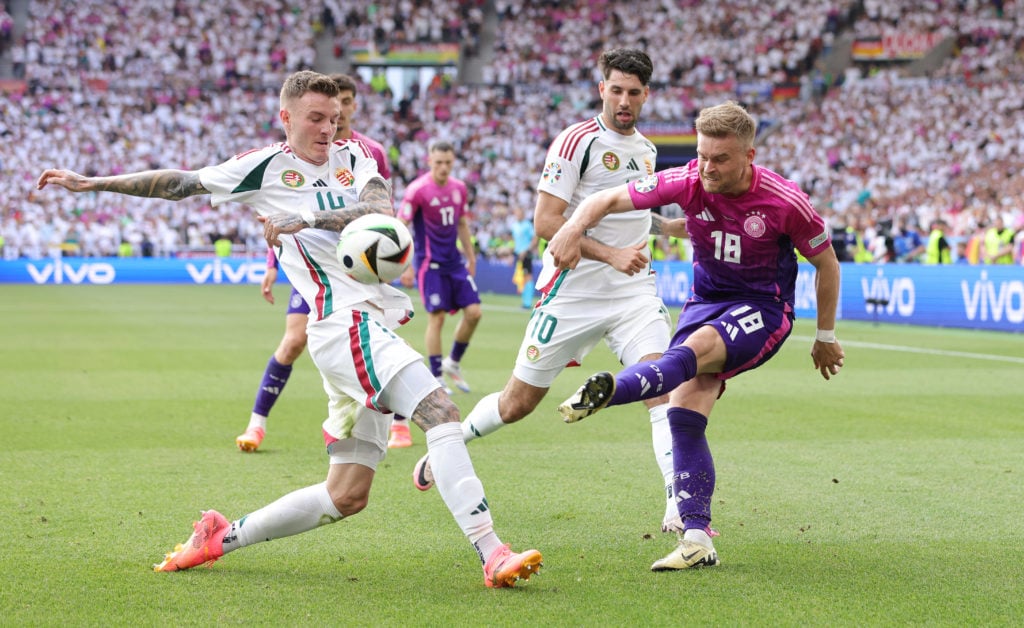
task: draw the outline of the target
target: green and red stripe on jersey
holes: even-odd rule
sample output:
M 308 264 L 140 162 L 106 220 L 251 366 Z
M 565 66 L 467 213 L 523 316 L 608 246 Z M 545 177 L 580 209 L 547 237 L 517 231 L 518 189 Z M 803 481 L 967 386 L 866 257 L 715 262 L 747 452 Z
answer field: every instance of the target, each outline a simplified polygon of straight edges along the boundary
M 362 402 L 365 406 L 383 413 L 387 413 L 391 411 L 378 403 L 378 396 L 381 391 L 382 386 L 374 368 L 374 363 L 370 343 L 370 332 L 369 325 L 378 323 L 372 320 L 368 313 L 354 310 L 352 314 L 352 324 L 349 328 L 349 344 L 355 370 L 361 387 L 366 394 L 365 398 Z

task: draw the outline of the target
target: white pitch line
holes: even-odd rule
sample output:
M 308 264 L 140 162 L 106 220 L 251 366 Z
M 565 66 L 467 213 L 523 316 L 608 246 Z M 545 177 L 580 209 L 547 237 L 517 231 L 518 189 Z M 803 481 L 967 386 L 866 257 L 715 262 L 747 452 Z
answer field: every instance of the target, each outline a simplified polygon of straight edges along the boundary
M 1005 356 L 999 355 L 952 351 L 915 347 L 883 344 L 840 339 L 843 346 L 921 354 L 984 360 L 1024 365 L 1024 357 Z M 506 312 L 522 312 L 527 315 L 530 310 L 502 305 L 484 304 L 484 309 Z M 793 335 L 791 339 L 809 342 L 813 342 L 814 338 L 809 336 L 799 336 Z
M 840 339 L 841 345 L 846 346 L 882 350 L 954 357 L 1004 362 L 1024 365 L 1024 358 L 1020 357 L 952 351 L 916 347 L 893 345 L 887 345 L 875 343 Z M 792 336 L 794 338 L 813 343 L 814 337 Z

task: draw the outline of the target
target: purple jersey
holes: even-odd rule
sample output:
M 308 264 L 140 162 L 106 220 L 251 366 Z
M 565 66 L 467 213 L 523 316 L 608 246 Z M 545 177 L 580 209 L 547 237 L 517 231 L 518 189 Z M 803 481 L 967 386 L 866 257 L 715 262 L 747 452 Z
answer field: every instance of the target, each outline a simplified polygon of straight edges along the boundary
M 797 268 L 794 248 L 808 259 L 831 247 L 830 235 L 822 218 L 811 205 L 806 194 L 796 184 L 765 168 L 753 164 L 751 188 L 738 198 L 705 192 L 700 180 L 696 159 L 685 166 L 668 169 L 628 184 L 629 193 L 635 207 L 641 210 L 677 202 L 682 207 L 693 248 L 693 293 L 697 300 L 773 300 L 793 304 Z
M 444 186 L 436 184 L 430 173 L 425 173 L 408 185 L 399 212 L 399 218 L 411 224 L 414 237 L 415 267 L 420 268 L 425 262 L 440 270 L 457 270 L 466 265 L 457 246 L 459 221 L 467 212 L 467 187 L 462 181 L 450 176 Z
M 379 173 L 386 179 L 390 181 L 391 175 L 390 165 L 383 145 L 359 132 L 352 130 L 351 139 L 358 140 L 366 145 L 377 164 Z

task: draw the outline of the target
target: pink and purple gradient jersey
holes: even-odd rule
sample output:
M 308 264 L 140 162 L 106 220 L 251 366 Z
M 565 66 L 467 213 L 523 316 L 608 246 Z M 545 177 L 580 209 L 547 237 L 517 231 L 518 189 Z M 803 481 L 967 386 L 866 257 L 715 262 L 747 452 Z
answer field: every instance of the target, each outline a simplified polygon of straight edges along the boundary
M 668 169 L 628 184 L 629 193 L 635 207 L 641 210 L 677 202 L 684 211 L 693 249 L 693 294 L 697 300 L 771 300 L 793 304 L 797 271 L 797 261 L 794 248 L 808 259 L 831 246 L 830 234 L 823 219 L 812 207 L 807 196 L 796 184 L 765 168 L 753 164 L 753 176 L 750 190 L 737 198 L 704 192 L 698 172 L 697 159 L 684 166 Z
M 366 145 L 377 164 L 379 173 L 390 182 L 391 176 L 390 164 L 383 145 L 375 140 L 363 134 L 353 130 L 351 139 L 358 140 Z
M 441 271 L 454 271 L 463 268 L 465 263 L 457 246 L 459 221 L 467 213 L 467 186 L 460 180 L 450 176 L 444 185 L 438 185 L 429 172 L 420 176 L 408 185 L 398 214 L 399 218 L 412 225 L 415 255 L 414 267 L 418 269 L 426 263 Z

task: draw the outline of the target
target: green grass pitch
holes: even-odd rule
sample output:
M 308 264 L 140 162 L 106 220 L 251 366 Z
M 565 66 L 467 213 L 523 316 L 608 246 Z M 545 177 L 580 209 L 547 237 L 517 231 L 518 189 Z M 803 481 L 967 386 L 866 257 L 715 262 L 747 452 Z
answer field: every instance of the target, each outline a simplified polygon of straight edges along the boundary
M 155 574 L 150 567 L 186 536 L 200 509 L 215 508 L 234 519 L 296 488 L 323 480 L 327 465 L 319 429 L 326 408 L 320 377 L 304 354 L 273 413 L 262 449 L 252 456 L 236 451 L 233 439 L 245 426 L 262 369 L 283 332 L 285 287 L 277 286 L 278 305 L 263 303 L 257 286 L 4 286 L 0 287 L 0 468 L 3 533 L 0 537 L 0 621 L 3 625 L 148 626 L 205 624 L 395 626 L 424 625 L 722 626 L 1015 625 L 1024 617 L 1024 335 L 839 322 L 848 364 L 839 376 L 826 383 L 809 362 L 813 321 L 801 320 L 783 350 L 767 366 L 734 379 L 710 420 L 709 435 L 719 478 L 713 506 L 721 568 L 652 574 L 648 566 L 673 548 L 675 538 L 658 532 L 664 502 L 642 405 L 615 408 L 575 425 L 563 425 L 554 409 L 590 372 L 618 368 L 603 345 L 578 368 L 565 371 L 533 417 L 469 446 L 503 541 L 543 551 L 546 566 L 528 584 L 509 590 L 486 590 L 477 558 L 434 491 L 423 495 L 411 485 L 411 467 L 425 450 L 423 434 L 414 428 L 414 448 L 392 451 L 379 468 L 368 509 L 351 519 L 302 535 L 242 549 L 209 568 L 173 574 Z M 506 382 L 528 316 L 512 297 L 485 295 L 483 321 L 462 365 L 474 393 L 453 395 L 463 412 Z M 424 315 L 401 332 L 415 347 L 423 348 Z M 444 332 L 447 348 L 455 323 L 450 320 Z

